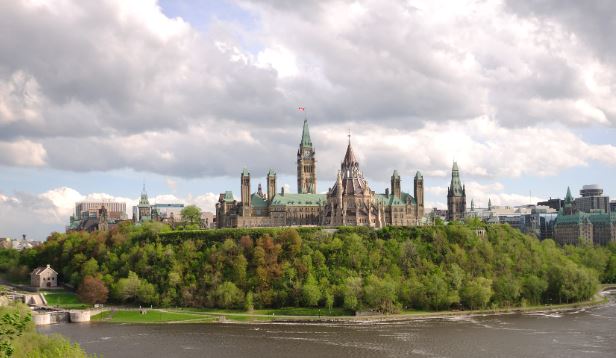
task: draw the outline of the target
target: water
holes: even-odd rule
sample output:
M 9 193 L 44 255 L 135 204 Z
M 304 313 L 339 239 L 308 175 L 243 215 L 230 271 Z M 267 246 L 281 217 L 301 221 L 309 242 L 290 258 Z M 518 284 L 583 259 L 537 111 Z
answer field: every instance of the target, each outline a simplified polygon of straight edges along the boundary
M 118 357 L 311 357 L 361 358 L 376 357 L 604 357 L 616 357 L 616 294 L 612 293 L 608 304 L 599 307 L 547 314 L 517 314 L 476 317 L 464 317 L 385 323 L 314 324 L 234 324 L 122 325 L 98 323 L 80 324 L 63 324 L 41 327 L 39 331 L 46 334 L 59 333 L 79 343 L 89 353 L 103 354 L 105 358 Z

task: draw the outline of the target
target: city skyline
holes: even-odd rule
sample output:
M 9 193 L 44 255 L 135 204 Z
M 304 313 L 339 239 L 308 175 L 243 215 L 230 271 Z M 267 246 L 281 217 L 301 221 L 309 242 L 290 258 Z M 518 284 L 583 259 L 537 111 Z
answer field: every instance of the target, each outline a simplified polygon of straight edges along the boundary
M 13 216 L 0 218 L 0 236 L 44 238 L 52 230 L 63 230 L 77 200 L 109 198 L 136 204 L 144 179 L 152 202 L 180 201 L 211 211 L 219 193 L 230 188 L 238 198 L 240 168 L 251 169 L 255 188 L 271 167 L 278 172 L 278 183 L 295 192 L 295 150 L 300 139 L 303 116 L 296 107 L 305 107 L 318 153 L 321 193 L 334 183 L 348 128 L 352 128 L 354 147 L 370 187 L 380 192 L 388 187 L 389 175 L 395 168 L 401 173 L 403 190 L 410 191 L 416 169 L 425 176 L 426 208 L 445 208 L 452 161 L 458 162 L 469 202 L 485 207 L 489 197 L 494 205 L 517 205 L 564 196 L 568 185 L 576 196 L 584 184 L 599 184 L 608 195 L 616 195 L 616 166 L 614 89 L 616 84 L 615 47 L 599 34 L 615 30 L 608 10 L 581 3 L 559 8 L 558 2 L 489 1 L 484 4 L 416 1 L 408 8 L 397 2 L 334 2 L 328 7 L 313 1 L 292 7 L 270 2 L 226 1 L 202 3 L 187 1 L 153 1 L 84 3 L 39 1 L 4 4 L 0 23 L 9 24 L 12 37 L 0 40 L 0 209 Z M 585 26 L 585 17 L 592 16 L 596 27 Z M 45 33 L 49 41 L 36 41 L 39 33 Z M 73 32 L 88 34 L 79 39 L 69 36 Z M 391 32 L 391 38 L 378 37 Z

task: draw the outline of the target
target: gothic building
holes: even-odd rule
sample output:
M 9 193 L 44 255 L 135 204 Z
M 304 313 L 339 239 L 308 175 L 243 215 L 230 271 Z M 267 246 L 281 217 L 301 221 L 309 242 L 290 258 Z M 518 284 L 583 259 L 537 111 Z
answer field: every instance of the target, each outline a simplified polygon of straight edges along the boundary
M 454 160 L 452 171 L 452 176 L 450 185 L 448 190 L 447 200 L 448 206 L 447 221 L 458 221 L 464 219 L 464 214 L 466 210 L 466 199 L 465 186 L 461 182 L 460 178 L 459 169 L 457 164 Z
M 316 225 L 325 226 L 366 226 L 379 228 L 390 225 L 408 226 L 421 224 L 424 213 L 424 182 L 421 173 L 417 172 L 414 179 L 413 195 L 403 192 L 401 178 L 396 170 L 391 177 L 391 187 L 382 194 L 378 194 L 371 190 L 360 168 L 349 137 L 349 143 L 334 185 L 324 194 L 317 194 L 317 182 L 316 153 L 311 140 L 307 119 L 303 126 L 302 136 L 297 154 L 297 193 L 286 193 L 283 188 L 277 194 L 276 183 L 276 173 L 270 169 L 266 176 L 267 192 L 263 193 L 261 186 L 253 193 L 251 189 L 251 175 L 246 168 L 240 175 L 241 187 L 240 201 L 236 201 L 231 191 L 221 193 L 216 207 L 218 227 L 262 227 Z
M 616 242 L 616 213 L 597 210 L 587 213 L 578 209 L 569 188 L 567 188 L 567 193 L 564 200 L 564 205 L 559 211 L 554 224 L 554 238 L 559 244 L 563 245 L 568 244 L 605 245 Z

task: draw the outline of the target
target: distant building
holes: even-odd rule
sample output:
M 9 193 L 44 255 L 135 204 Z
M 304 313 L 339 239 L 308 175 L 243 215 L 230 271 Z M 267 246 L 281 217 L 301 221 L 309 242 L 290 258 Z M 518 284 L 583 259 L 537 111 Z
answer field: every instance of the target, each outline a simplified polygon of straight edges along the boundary
M 609 196 L 603 196 L 603 189 L 595 184 L 591 185 L 584 185 L 580 193 L 581 197 L 575 199 L 575 206 L 577 210 L 588 213 L 593 212 L 598 212 L 598 211 L 606 213 L 610 211 L 610 203 Z
M 610 200 L 610 211 L 612 212 L 616 212 L 616 200 L 612 200 L 611 202 Z
M 216 227 L 215 222 L 215 217 L 214 213 L 206 211 L 203 211 L 201 215 L 202 226 L 206 228 L 214 228 Z
M 554 226 L 554 238 L 560 244 L 576 244 L 581 243 L 599 245 L 605 245 L 611 242 L 616 242 L 616 213 L 601 211 L 603 210 L 593 210 L 590 212 L 585 212 L 577 209 L 569 188 L 568 188 L 563 207 L 558 214 Z M 596 190 L 593 194 L 597 194 Z
M 448 188 L 447 202 L 448 204 L 448 210 L 447 221 L 456 221 L 463 220 L 466 210 L 466 199 L 465 186 L 461 183 L 459 170 L 458 165 L 454 161 L 452 169 L 452 176 L 450 185 Z
M 37 246 L 37 243 L 33 241 L 27 240 L 26 236 L 27 235 L 23 234 L 21 239 L 16 239 L 12 241 L 12 248 L 17 250 L 20 251 L 25 249 L 29 249 L 34 247 Z
M 74 220 L 82 220 L 97 216 L 101 207 L 105 208 L 110 219 L 124 220 L 127 218 L 126 209 L 126 203 L 122 202 L 108 201 L 86 201 L 82 202 L 77 202 L 75 205 L 75 211 Z
M 564 201 L 561 199 L 556 198 L 554 199 L 551 198 L 547 200 L 542 202 L 538 202 L 537 205 L 540 206 L 546 206 L 558 211 L 563 207 Z
M 144 222 L 152 220 L 152 208 L 149 202 L 148 196 L 146 191 L 145 184 L 144 184 L 138 205 L 135 207 L 133 207 L 133 222 Z
M 96 213 L 89 212 L 88 216 L 83 216 L 79 221 L 72 217 L 70 222 L 66 229 L 67 232 L 76 231 L 84 231 L 88 232 L 101 231 L 107 231 L 113 228 L 123 221 L 127 221 L 125 213 L 120 220 L 115 214 L 112 219 L 106 205 L 101 205 Z
M 172 224 L 182 221 L 181 213 L 184 208 L 184 204 L 178 203 L 162 203 L 160 204 L 155 204 L 151 206 L 152 220 L 155 221 L 160 221 L 165 223 Z
M 40 288 L 58 287 L 58 273 L 49 266 L 51 265 L 45 265 L 47 266 L 38 267 L 33 270 L 30 275 L 31 279 L 31 286 Z
M 240 200 L 236 200 L 230 191 L 221 193 L 216 208 L 216 219 L 217 227 L 249 227 L 321 225 L 326 226 L 366 226 L 379 228 L 390 225 L 409 226 L 418 225 L 423 222 L 424 208 L 424 182 L 421 173 L 417 172 L 413 181 L 414 195 L 403 191 L 401 176 L 394 169 L 391 179 L 391 188 L 386 190 L 384 194 L 379 194 L 372 191 L 360 168 L 349 137 L 349 143 L 334 184 L 323 194 L 317 194 L 317 180 L 316 153 L 311 140 L 307 121 L 305 119 L 301 139 L 297 153 L 297 193 L 276 192 L 276 173 L 271 169 L 266 175 L 266 193 L 259 184 L 257 192 L 251 192 L 251 174 L 245 168 L 240 175 L 241 191 Z

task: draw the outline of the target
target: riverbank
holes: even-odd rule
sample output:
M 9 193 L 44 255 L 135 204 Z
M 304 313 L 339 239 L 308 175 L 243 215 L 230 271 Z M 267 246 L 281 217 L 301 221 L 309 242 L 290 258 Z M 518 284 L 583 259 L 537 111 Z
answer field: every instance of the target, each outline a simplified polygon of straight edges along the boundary
M 329 314 L 327 309 L 291 308 L 257 310 L 252 313 L 236 310 L 196 309 L 117 309 L 104 311 L 92 317 L 92 321 L 109 323 L 150 324 L 179 324 L 202 323 L 239 323 L 294 322 L 299 323 L 306 322 L 315 323 L 338 322 L 358 323 L 367 322 L 379 322 L 434 319 L 450 317 L 465 317 L 512 314 L 521 313 L 545 313 L 575 310 L 601 305 L 608 301 L 603 292 L 616 289 L 616 285 L 604 285 L 591 300 L 580 302 L 564 304 L 548 305 L 460 311 L 414 311 L 395 314 L 356 315 L 343 315 L 341 309 L 336 309 L 334 316 Z

